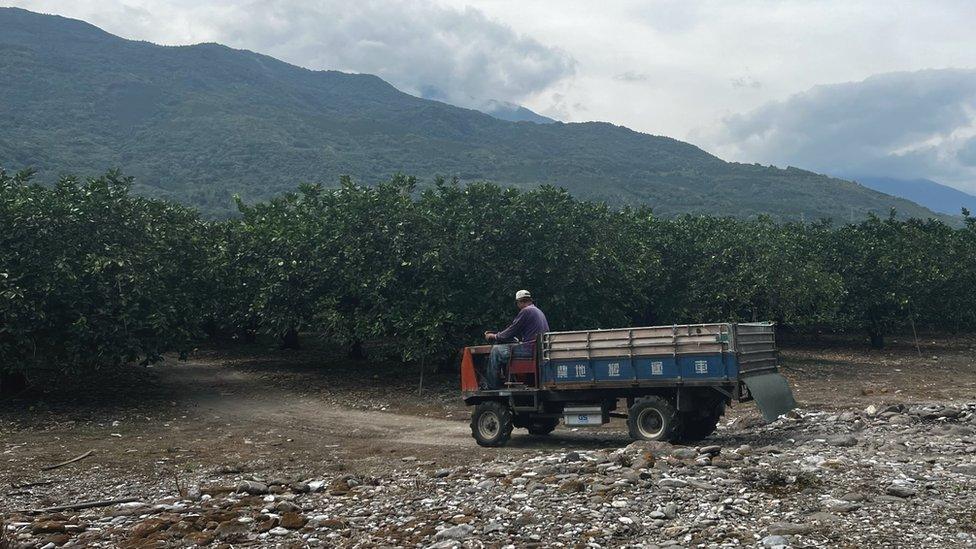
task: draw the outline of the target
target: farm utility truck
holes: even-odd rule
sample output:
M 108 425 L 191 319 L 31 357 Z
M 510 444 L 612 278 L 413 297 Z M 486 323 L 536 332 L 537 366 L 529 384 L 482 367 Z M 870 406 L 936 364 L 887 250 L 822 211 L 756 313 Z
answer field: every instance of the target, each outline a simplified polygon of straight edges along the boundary
M 473 407 L 471 432 L 479 445 L 492 447 L 505 445 L 514 428 L 523 428 L 533 435 L 547 435 L 562 421 L 569 426 L 598 426 L 608 423 L 611 417 L 626 418 L 630 436 L 636 440 L 699 441 L 713 432 L 726 407 L 735 402 L 755 401 L 767 422 L 796 407 L 788 382 L 779 374 L 773 323 L 717 323 L 544 333 L 535 341 L 514 345 L 502 380 L 487 380 L 490 344 L 463 348 L 461 363 L 461 386 L 464 403 Z M 626 411 L 617 410 L 625 401 Z

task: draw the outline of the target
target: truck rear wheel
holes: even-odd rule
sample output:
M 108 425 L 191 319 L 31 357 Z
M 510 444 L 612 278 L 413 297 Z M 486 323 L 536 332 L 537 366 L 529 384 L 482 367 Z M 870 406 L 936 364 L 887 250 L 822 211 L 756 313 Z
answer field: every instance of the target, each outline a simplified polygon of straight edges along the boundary
M 513 415 L 511 410 L 507 405 L 497 401 L 487 401 L 479 404 L 475 407 L 470 424 L 472 435 L 480 446 L 491 447 L 499 447 L 505 445 L 510 438 L 513 427 Z
M 668 441 L 673 439 L 679 426 L 679 416 L 674 406 L 665 399 L 657 396 L 651 396 L 639 400 L 629 409 L 627 422 L 630 435 L 634 440 Z
M 682 414 L 680 433 L 678 437 L 681 441 L 690 442 L 694 442 L 702 440 L 706 438 L 714 432 L 720 417 L 718 413 L 713 413 L 703 416 L 696 413 Z
M 544 436 L 549 434 L 559 425 L 559 418 L 537 418 L 529 422 L 526 426 L 529 433 L 536 436 Z
M 713 433 L 716 428 L 720 418 L 724 414 L 726 402 L 721 402 L 708 409 L 679 413 L 680 421 L 680 426 L 677 438 L 684 442 L 696 442 L 704 439 Z

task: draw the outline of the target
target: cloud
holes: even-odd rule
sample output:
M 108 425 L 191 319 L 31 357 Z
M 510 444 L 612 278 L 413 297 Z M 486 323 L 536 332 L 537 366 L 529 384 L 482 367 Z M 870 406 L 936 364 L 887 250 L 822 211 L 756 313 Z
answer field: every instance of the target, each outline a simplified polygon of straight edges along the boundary
M 731 79 L 730 82 L 733 88 L 747 88 L 758 89 L 762 87 L 762 83 L 759 81 L 749 76 L 744 76 L 742 77 L 736 77 Z
M 650 76 L 648 74 L 631 71 L 625 71 L 627 72 L 620 73 L 613 76 L 613 79 L 617 81 L 628 82 L 641 82 L 649 80 Z
M 576 62 L 568 53 L 513 31 L 509 26 L 488 18 L 479 9 L 443 7 L 428 0 L 393 1 L 363 0 L 355 2 L 336 0 L 220 0 L 205 2 L 185 0 L 78 0 L 68 3 L 51 0 L 28 0 L 15 3 L 27 8 L 81 18 L 118 35 L 168 44 L 183 44 L 212 41 L 260 52 L 311 69 L 329 69 L 376 74 L 408 93 L 478 109 L 492 99 L 518 103 L 575 74 Z
M 976 167 L 976 138 L 971 138 L 964 142 L 956 153 L 956 159 L 965 166 L 970 167 Z
M 845 176 L 876 175 L 904 178 L 928 177 L 971 190 L 976 189 L 976 70 L 942 69 L 876 75 L 859 82 L 818 86 L 779 102 L 772 102 L 747 113 L 728 116 L 711 140 L 718 153 L 736 159 L 794 166 Z

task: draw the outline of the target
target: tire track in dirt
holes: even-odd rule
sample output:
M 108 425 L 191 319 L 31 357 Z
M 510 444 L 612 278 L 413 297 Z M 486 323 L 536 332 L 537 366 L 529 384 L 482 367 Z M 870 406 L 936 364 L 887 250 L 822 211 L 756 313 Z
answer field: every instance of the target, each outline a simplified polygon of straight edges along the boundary
M 466 422 L 377 411 L 359 410 L 337 406 L 313 395 L 296 395 L 266 382 L 257 374 L 210 362 L 191 362 L 172 367 L 164 382 L 192 388 L 181 393 L 197 411 L 215 418 L 220 418 L 230 423 L 245 425 L 250 424 L 349 438 L 370 439 L 382 444 L 397 443 L 459 448 L 474 445 Z
M 339 444 L 358 455 L 386 456 L 392 449 L 402 449 L 406 446 L 426 455 L 449 453 L 457 457 L 478 455 L 484 457 L 569 448 L 621 447 L 629 443 L 625 426 L 619 420 L 603 427 L 574 430 L 561 427 L 548 437 L 529 436 L 522 430 L 516 430 L 507 447 L 487 449 L 477 446 L 471 435 L 467 416 L 454 420 L 338 406 L 315 394 L 297 394 L 278 384 L 270 383 L 258 373 L 234 367 L 225 362 L 192 361 L 172 366 L 162 381 L 182 388 L 184 398 L 202 414 L 212 420 L 237 426 L 257 425 L 303 438 L 319 437 L 323 444 Z

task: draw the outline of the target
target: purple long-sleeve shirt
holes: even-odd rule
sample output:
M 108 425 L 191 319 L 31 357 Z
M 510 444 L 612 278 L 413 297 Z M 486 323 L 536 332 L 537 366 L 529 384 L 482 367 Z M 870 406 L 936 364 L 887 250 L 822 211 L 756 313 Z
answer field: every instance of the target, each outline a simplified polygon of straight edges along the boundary
M 532 303 L 520 310 L 513 322 L 504 330 L 496 334 L 496 340 L 500 342 L 509 341 L 516 339 L 522 342 L 534 340 L 541 334 L 549 331 L 549 326 L 546 317 L 542 311 Z

